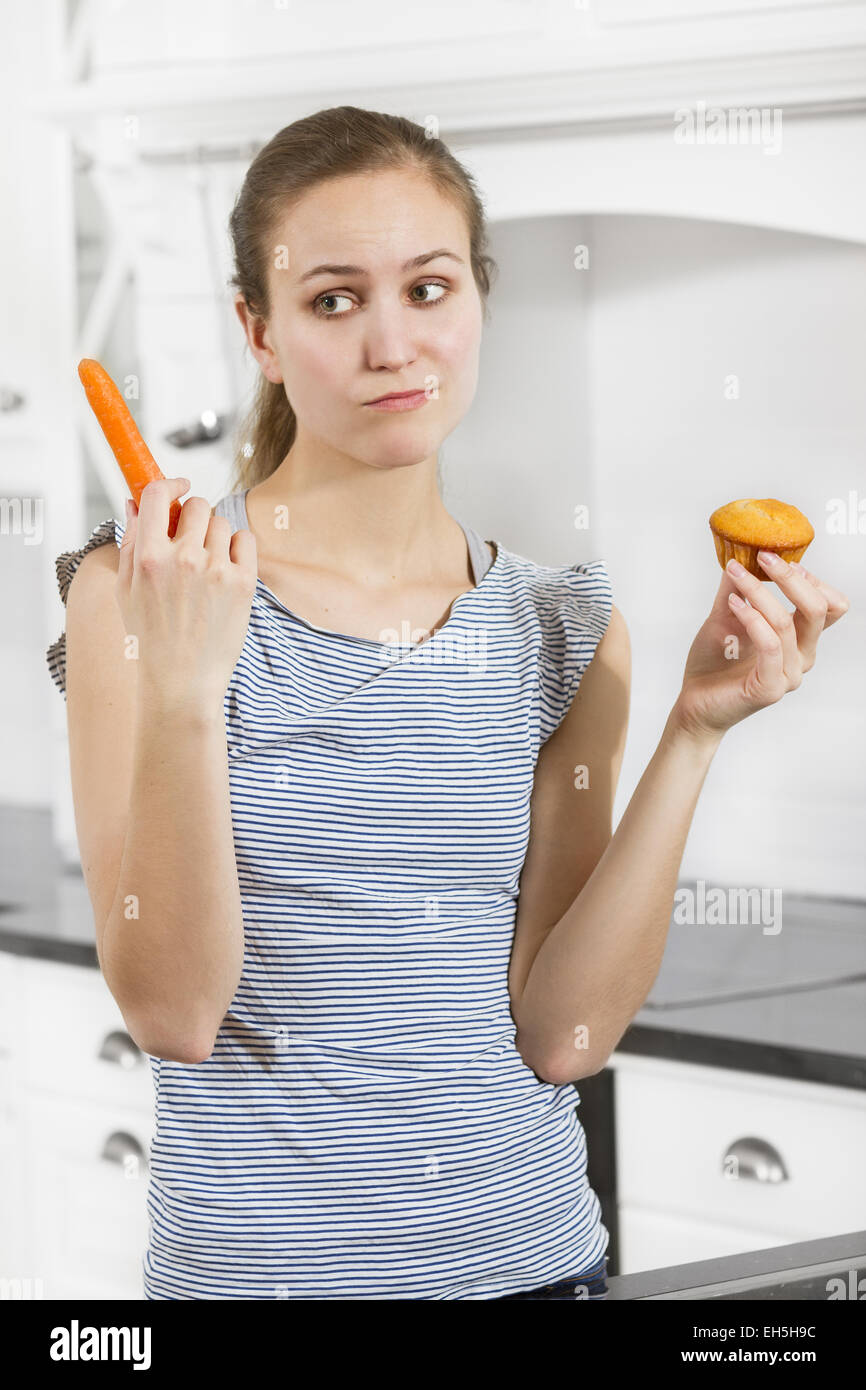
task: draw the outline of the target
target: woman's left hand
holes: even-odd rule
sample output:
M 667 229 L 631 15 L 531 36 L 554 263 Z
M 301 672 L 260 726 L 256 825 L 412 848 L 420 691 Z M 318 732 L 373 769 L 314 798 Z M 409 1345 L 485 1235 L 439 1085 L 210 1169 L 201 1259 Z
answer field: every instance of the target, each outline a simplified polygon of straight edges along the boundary
M 725 570 L 711 612 L 693 642 L 687 658 L 682 687 L 675 706 L 678 723 L 690 733 L 716 738 L 753 712 L 779 701 L 787 692 L 799 688 L 803 674 L 814 666 L 820 633 L 838 620 L 850 608 L 847 597 L 809 572 L 774 557 L 775 563 L 763 564 L 767 574 L 796 606 L 791 612 L 769 590 L 769 586 L 732 561 Z M 730 598 L 735 594 L 746 601 L 742 607 Z M 759 552 L 759 564 L 767 553 Z

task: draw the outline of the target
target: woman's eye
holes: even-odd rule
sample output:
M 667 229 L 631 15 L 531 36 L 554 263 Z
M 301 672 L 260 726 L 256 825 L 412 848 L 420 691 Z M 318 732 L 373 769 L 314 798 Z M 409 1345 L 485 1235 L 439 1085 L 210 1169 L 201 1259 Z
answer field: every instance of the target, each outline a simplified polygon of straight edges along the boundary
M 352 303 L 348 296 L 333 292 L 320 295 L 313 303 L 314 311 L 321 317 L 344 317 L 347 311 L 336 312 L 326 307 L 329 302 L 336 302 L 342 299 Z M 433 298 L 427 296 L 423 299 L 415 299 L 414 302 L 424 307 L 442 302 L 449 294 L 449 288 L 440 282 L 430 281 L 414 286 L 410 293 L 414 295 L 415 291 L 437 289 L 443 293 Z
M 341 299 L 348 300 L 348 296 L 333 293 L 320 295 L 314 302 L 314 308 L 317 313 L 324 317 L 338 317 L 343 315 L 325 311 L 323 307 L 328 301 L 337 301 Z
M 439 282 L 425 282 L 422 284 L 414 287 L 414 289 L 423 290 L 434 288 L 442 290 L 442 296 L 436 299 L 430 299 L 429 297 L 422 301 L 415 301 L 421 303 L 431 303 L 440 302 L 448 293 L 447 287 Z

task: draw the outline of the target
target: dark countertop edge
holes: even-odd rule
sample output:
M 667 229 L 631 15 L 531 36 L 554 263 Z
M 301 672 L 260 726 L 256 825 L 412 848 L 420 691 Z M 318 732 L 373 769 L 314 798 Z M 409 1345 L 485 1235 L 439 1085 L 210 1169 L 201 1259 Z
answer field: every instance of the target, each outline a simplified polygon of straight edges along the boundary
M 14 928 L 0 927 L 0 951 L 16 955 L 100 969 L 95 942 L 91 944 L 84 942 L 38 935 L 34 933 L 13 930 Z
M 608 1277 L 609 1300 L 632 1300 L 768 1275 L 781 1274 L 815 1265 L 850 1259 L 866 1265 L 866 1230 L 837 1235 L 662 1268 Z
M 688 1063 L 862 1090 L 866 1088 L 866 1057 L 784 1047 L 754 1040 L 679 1030 L 659 1025 L 633 1024 L 616 1047 L 616 1052 Z M 100 968 L 95 944 L 41 936 L 0 926 L 0 952 L 96 969 Z
M 751 1039 L 684 1031 L 653 1025 L 632 1025 L 617 1045 L 615 1052 L 718 1067 L 727 1070 L 741 1071 L 861 1090 L 866 1089 L 866 1057 L 785 1047 Z

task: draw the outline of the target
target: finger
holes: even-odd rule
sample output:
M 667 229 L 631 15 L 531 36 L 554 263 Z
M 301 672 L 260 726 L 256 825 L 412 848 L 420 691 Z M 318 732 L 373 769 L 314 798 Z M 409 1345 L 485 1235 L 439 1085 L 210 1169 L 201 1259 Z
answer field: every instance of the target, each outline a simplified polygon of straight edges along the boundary
M 204 548 L 209 554 L 226 562 L 230 560 L 229 548 L 232 532 L 231 524 L 226 517 L 213 514 L 209 508 L 204 539 Z
M 846 595 L 806 569 L 803 565 L 796 561 L 789 567 L 797 572 L 821 594 L 827 600 L 827 609 L 824 621 L 824 628 L 829 627 L 848 611 L 850 603 Z
M 758 552 L 758 560 L 786 595 L 795 603 L 794 624 L 798 645 L 805 665 L 808 669 L 814 664 L 818 640 L 826 624 L 828 609 L 828 600 L 816 584 L 810 583 L 805 573 L 778 557 L 771 562 L 764 563 L 763 552 Z
M 203 496 L 191 496 L 183 503 L 174 539 L 175 545 L 181 545 L 184 549 L 191 548 L 197 550 L 202 549 L 205 545 L 208 527 L 212 514 L 211 506 Z
M 257 552 L 255 538 L 251 530 L 243 528 L 236 532 L 232 531 L 231 525 L 227 518 L 214 514 L 212 508 L 205 540 L 205 548 L 216 556 L 226 559 L 246 572 L 247 576 L 254 584 L 257 577 Z
M 784 673 L 792 680 L 800 679 L 803 661 L 798 648 L 798 633 L 791 614 L 765 587 L 763 582 L 752 575 L 732 559 L 725 568 L 731 574 L 742 596 L 748 599 L 751 606 L 759 611 L 777 634 L 781 643 Z M 738 573 L 732 569 L 733 564 L 743 573 Z
M 139 559 L 165 554 L 173 542 L 168 536 L 169 504 L 189 490 L 190 482 L 186 477 L 156 479 L 146 484 L 140 495 L 138 509 L 137 552 Z
M 732 602 L 729 609 L 739 620 L 747 632 L 756 652 L 756 678 L 760 693 L 764 693 L 771 702 L 781 697 L 785 692 L 786 684 L 780 635 L 757 609 L 748 604 L 741 606 Z
M 732 592 L 738 592 L 738 587 L 732 575 L 725 568 L 722 572 L 720 583 L 713 604 L 713 611 L 726 616 L 730 610 L 728 599 Z
M 128 498 L 127 503 L 127 518 L 119 549 L 118 582 L 123 588 L 129 588 L 132 579 L 134 549 L 138 520 L 138 510 L 133 498 Z
M 255 537 L 251 530 L 243 527 L 233 534 L 230 541 L 230 559 L 242 568 L 250 582 L 255 585 L 258 570 L 257 559 L 257 547 Z

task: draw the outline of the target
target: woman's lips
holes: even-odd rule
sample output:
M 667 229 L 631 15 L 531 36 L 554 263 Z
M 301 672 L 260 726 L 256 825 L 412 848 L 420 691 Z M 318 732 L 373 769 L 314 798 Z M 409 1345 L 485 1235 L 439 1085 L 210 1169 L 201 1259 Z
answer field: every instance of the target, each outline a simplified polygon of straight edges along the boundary
M 399 411 L 412 410 L 425 403 L 428 398 L 423 390 L 406 395 L 396 396 L 390 396 L 383 399 L 367 403 L 365 408 L 383 411 Z

